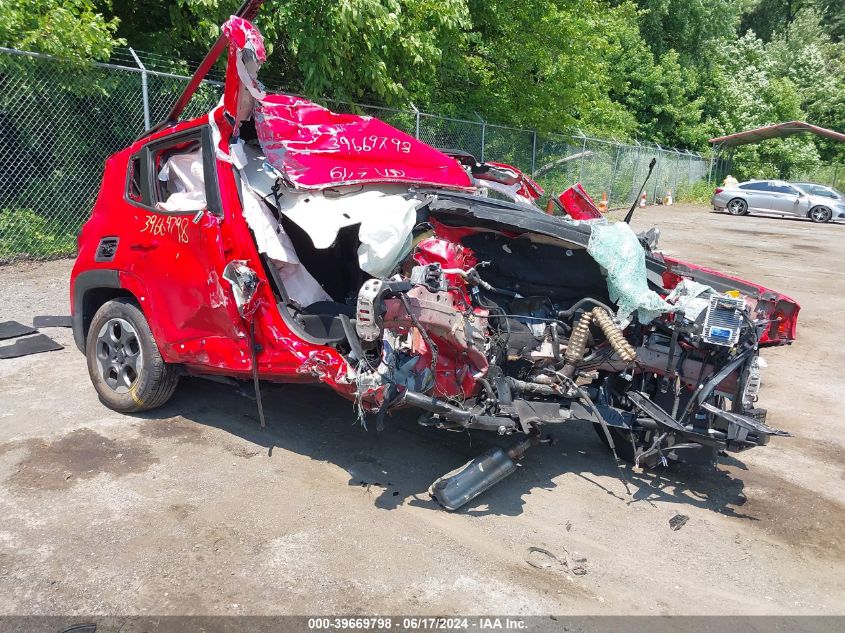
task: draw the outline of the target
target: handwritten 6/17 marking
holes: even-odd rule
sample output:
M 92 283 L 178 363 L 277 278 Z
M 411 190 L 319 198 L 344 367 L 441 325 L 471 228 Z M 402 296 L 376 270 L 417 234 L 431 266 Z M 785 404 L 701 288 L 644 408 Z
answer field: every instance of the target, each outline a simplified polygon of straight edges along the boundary
M 339 166 L 335 166 L 329 171 L 329 175 L 332 180 L 342 182 L 353 180 L 359 180 L 367 178 L 402 178 L 406 176 L 405 170 L 388 168 L 382 169 L 377 168 L 369 169 L 349 169 Z

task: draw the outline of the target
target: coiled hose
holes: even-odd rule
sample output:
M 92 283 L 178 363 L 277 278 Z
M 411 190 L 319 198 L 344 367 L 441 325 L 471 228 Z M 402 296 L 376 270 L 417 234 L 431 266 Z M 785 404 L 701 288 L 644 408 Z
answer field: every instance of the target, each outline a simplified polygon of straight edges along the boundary
M 597 324 L 604 334 L 613 349 L 623 361 L 628 362 L 635 360 L 636 356 L 636 351 L 625 338 L 623 332 L 612 319 L 606 310 L 600 307 L 595 307 L 592 311 L 583 313 L 571 334 L 564 357 L 565 363 L 562 372 L 570 379 L 574 376 L 577 364 L 583 359 L 586 352 L 590 326 L 593 322 Z

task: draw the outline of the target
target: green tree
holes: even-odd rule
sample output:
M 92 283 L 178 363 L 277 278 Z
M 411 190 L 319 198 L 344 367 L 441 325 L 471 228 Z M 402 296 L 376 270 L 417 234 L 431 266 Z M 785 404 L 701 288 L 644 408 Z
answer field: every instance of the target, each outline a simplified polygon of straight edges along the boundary
M 637 0 L 637 4 L 641 9 L 639 21 L 642 34 L 656 56 L 660 57 L 671 50 L 677 51 L 683 64 L 697 65 L 706 61 L 703 55 L 712 43 L 734 39 L 741 15 L 753 0 L 698 0 L 694 3 L 687 0 Z
M 441 66 L 450 57 L 459 56 L 469 21 L 464 0 L 339 0 L 335 2 L 312 0 L 268 0 L 256 19 L 256 25 L 262 30 L 270 57 L 261 75 L 267 84 L 315 96 L 378 101 L 392 105 L 406 105 L 414 98 L 425 100 L 437 84 Z M 201 59 L 219 34 L 219 26 L 238 7 L 238 0 L 154 0 L 140 5 L 133 0 L 115 0 L 111 6 L 103 6 L 104 11 L 120 18 L 122 34 L 137 48 L 194 60 Z
M 708 137 L 701 123 L 702 99 L 699 94 L 696 69 L 681 65 L 678 52 L 671 49 L 659 56 L 655 55 L 641 36 L 637 23 L 637 12 L 633 4 L 619 6 L 615 28 L 608 32 L 616 44 L 609 56 L 611 79 L 610 98 L 621 105 L 635 120 L 634 132 L 638 138 L 672 146 L 697 147 L 703 144 Z
M 444 82 L 443 88 L 446 100 L 455 103 L 463 102 L 489 120 L 536 127 L 541 130 L 562 130 L 575 124 L 593 130 L 624 135 L 633 131 L 634 123 L 622 105 L 608 99 L 611 80 L 609 64 L 610 53 L 618 46 L 606 32 L 616 27 L 616 9 L 596 0 L 539 0 L 528 3 L 516 3 L 499 0 L 471 0 L 469 4 L 472 28 L 462 73 L 452 82 Z
M 0 4 L 0 42 L 4 46 L 45 53 L 64 58 L 104 59 L 109 57 L 113 47 L 123 42 L 113 36 L 119 24 L 116 19 L 107 19 L 96 11 L 94 3 L 89 0 L 19 0 Z
M 716 53 L 717 62 L 705 95 L 705 112 L 710 126 L 716 134 L 726 134 L 764 125 L 803 118 L 801 91 L 789 77 L 785 76 L 768 46 L 751 31 L 734 42 L 721 46 Z M 795 170 L 813 161 L 818 162 L 819 156 L 812 137 L 797 136 L 785 139 L 767 141 L 757 144 L 740 146 L 736 151 L 735 162 L 738 177 L 787 177 Z

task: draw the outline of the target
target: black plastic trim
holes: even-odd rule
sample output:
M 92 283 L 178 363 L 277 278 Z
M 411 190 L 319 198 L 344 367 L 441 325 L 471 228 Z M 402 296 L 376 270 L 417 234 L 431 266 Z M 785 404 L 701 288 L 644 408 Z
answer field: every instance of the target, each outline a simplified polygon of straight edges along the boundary
M 94 261 L 100 263 L 110 262 L 114 260 L 119 243 L 119 237 L 115 236 L 108 236 L 100 238 L 95 254 Z M 113 241 L 113 246 L 109 243 Z
M 74 281 L 73 290 L 74 301 L 73 305 L 74 309 L 72 315 L 74 341 L 78 349 L 84 353 L 85 349 L 85 324 L 84 303 L 86 295 L 93 290 L 101 288 L 107 288 L 120 289 L 119 271 L 112 269 L 96 269 L 79 273 Z
M 537 209 L 498 200 L 483 198 L 476 195 L 453 192 L 422 190 L 420 195 L 432 194 L 433 199 L 428 205 L 430 212 L 436 214 L 446 214 L 464 218 L 469 217 L 508 228 L 514 228 L 563 240 L 576 246 L 587 247 L 592 228 L 585 224 L 576 224 L 556 216 L 550 216 Z

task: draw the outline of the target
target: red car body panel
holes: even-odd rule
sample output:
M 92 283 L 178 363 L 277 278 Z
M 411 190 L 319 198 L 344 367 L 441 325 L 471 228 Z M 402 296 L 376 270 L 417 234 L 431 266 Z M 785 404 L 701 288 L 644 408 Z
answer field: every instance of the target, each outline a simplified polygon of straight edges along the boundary
M 603 217 L 600 211 L 596 206 L 591 198 L 580 183 L 577 183 L 559 195 L 558 199 L 564 209 L 573 220 L 587 220 L 598 219 Z
M 297 96 L 270 95 L 256 110 L 256 129 L 269 163 L 285 174 L 295 187 L 306 189 L 322 189 L 327 187 L 357 184 L 398 182 L 414 185 L 438 186 L 462 190 L 473 190 L 469 176 L 457 161 L 413 137 L 377 119 L 349 114 L 339 114 Z

